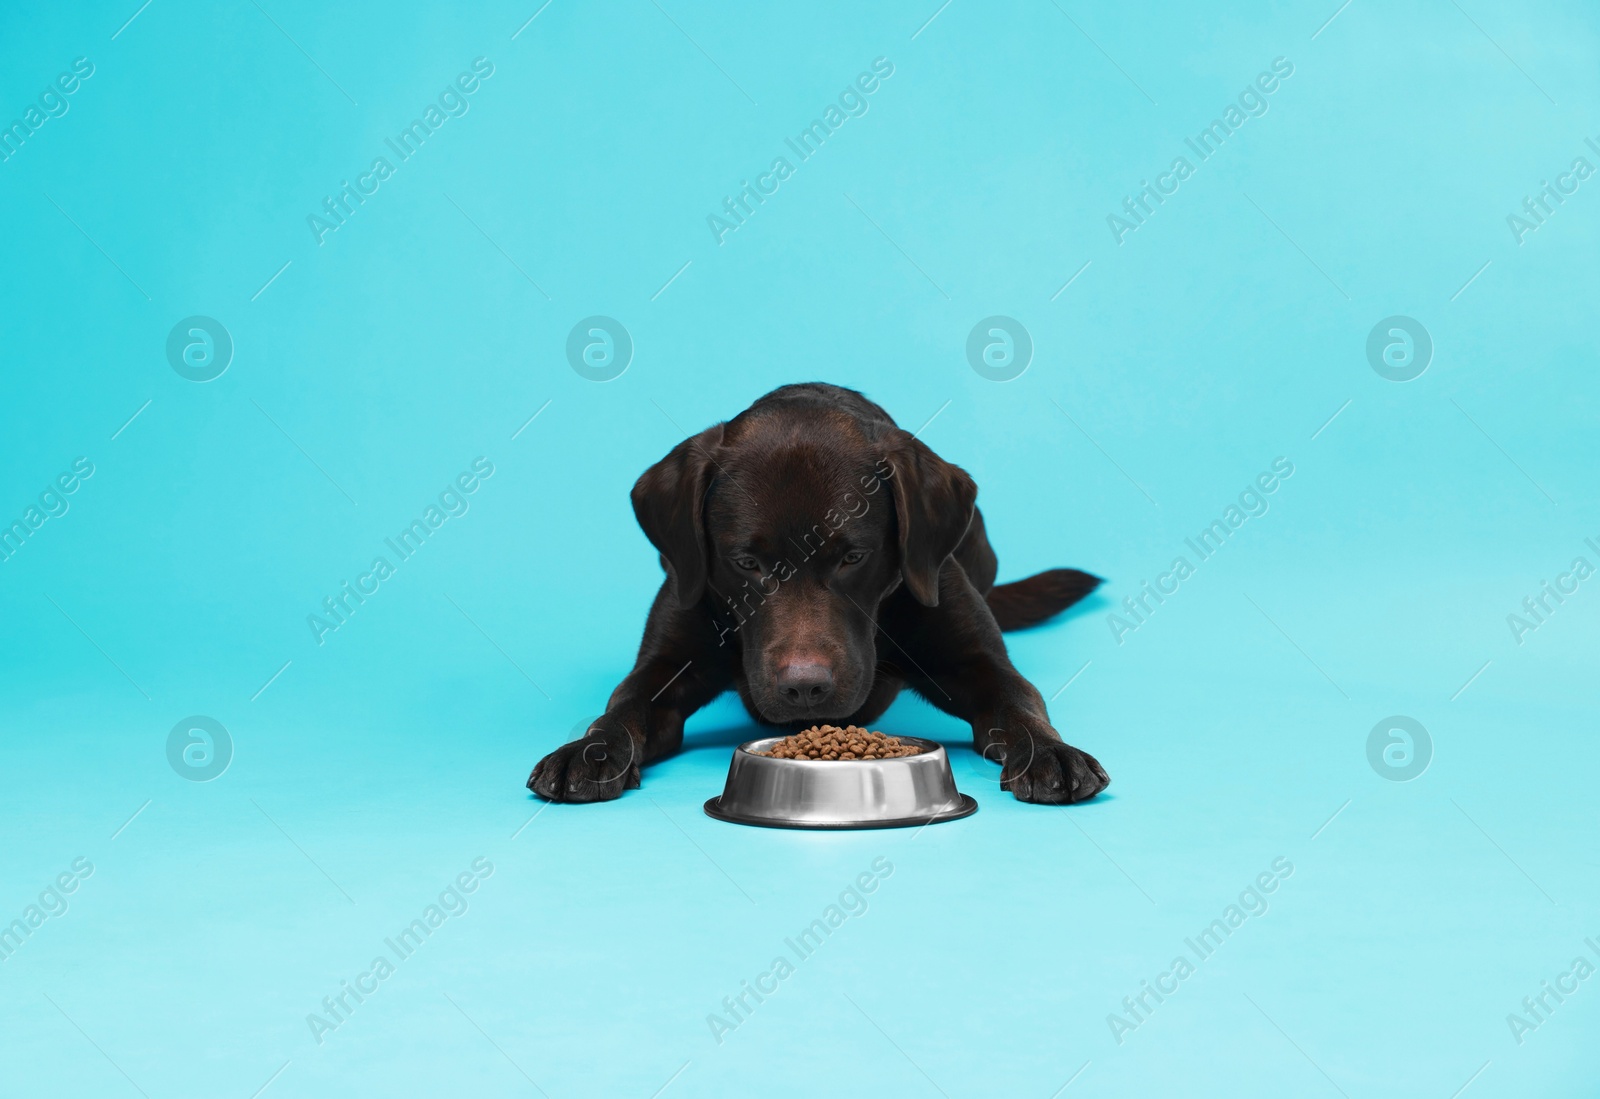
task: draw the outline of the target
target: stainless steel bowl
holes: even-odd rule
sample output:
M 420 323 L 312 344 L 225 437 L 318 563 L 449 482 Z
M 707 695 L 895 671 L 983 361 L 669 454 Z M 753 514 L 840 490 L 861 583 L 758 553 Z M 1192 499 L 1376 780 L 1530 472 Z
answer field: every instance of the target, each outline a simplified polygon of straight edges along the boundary
M 736 823 L 773 827 L 824 829 L 882 828 L 916 825 L 958 819 L 977 811 L 977 801 L 957 791 L 945 749 L 932 741 L 901 736 L 900 741 L 925 749 L 914 755 L 872 760 L 794 760 L 760 755 L 783 738 L 774 736 L 743 743 L 734 751 L 723 795 L 705 802 L 704 811 L 715 819 Z

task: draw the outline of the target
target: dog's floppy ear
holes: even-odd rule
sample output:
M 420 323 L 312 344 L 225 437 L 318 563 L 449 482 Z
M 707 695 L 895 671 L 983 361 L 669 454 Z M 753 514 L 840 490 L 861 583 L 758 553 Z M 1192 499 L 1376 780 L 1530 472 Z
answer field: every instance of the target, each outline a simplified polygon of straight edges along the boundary
M 711 454 L 722 443 L 723 425 L 719 424 L 677 445 L 639 478 L 631 492 L 632 505 L 639 525 L 660 554 L 670 577 L 677 605 L 686 608 L 698 602 L 705 590 L 708 567 L 708 546 L 703 520 L 704 503 L 714 465 Z
M 896 429 L 886 437 L 880 471 L 889 484 L 895 504 L 902 573 L 907 587 L 917 601 L 929 607 L 938 605 L 938 577 L 943 564 L 959 545 L 974 516 L 977 487 L 967 472 L 937 456 L 931 449 L 903 430 Z

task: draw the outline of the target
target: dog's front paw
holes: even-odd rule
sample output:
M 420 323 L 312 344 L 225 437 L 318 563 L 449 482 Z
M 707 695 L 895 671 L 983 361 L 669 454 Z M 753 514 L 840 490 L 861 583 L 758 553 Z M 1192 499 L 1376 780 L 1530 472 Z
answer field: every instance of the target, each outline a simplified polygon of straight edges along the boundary
M 640 771 L 638 755 L 633 739 L 626 734 L 608 735 L 594 731 L 582 738 L 564 745 L 549 754 L 534 767 L 526 786 L 540 797 L 555 802 L 590 802 L 616 799 L 626 790 L 640 787 Z
M 1108 774 L 1094 757 L 1058 740 L 1044 740 L 1034 737 L 1014 751 L 1007 751 L 1001 778 L 1001 789 L 1010 790 L 1019 801 L 1046 804 L 1070 804 L 1088 800 L 1106 788 L 1110 781 Z

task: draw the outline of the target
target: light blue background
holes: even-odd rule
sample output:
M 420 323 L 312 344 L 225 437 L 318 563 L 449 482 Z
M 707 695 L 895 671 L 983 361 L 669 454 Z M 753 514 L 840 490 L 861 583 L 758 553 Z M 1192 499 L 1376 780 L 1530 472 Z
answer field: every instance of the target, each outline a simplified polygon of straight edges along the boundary
M 1600 133 L 1595 12 L 1583 3 L 1424 0 L 1270 3 L 1199 13 L 1185 5 L 897 3 L 876 9 L 555 1 L 448 14 L 426 5 L 204 4 L 8 7 L 0 34 L 0 120 L 12 118 L 80 55 L 96 72 L 0 170 L 0 519 L 8 523 L 80 455 L 96 472 L 11 560 L 1 562 L 0 919 L 10 920 L 79 855 L 95 872 L 0 968 L 0 1091 L 79 1095 L 585 1095 L 1594 1095 L 1600 983 L 1590 980 L 1519 1046 L 1505 1017 L 1600 937 L 1594 723 L 1600 579 L 1591 579 L 1519 645 L 1505 619 L 1599 537 L 1595 310 L 1600 178 L 1590 180 L 1519 246 L 1505 219 Z M 626 503 L 632 479 L 679 440 L 785 381 L 855 385 L 975 476 L 1004 579 L 1074 565 L 1110 578 L 1101 596 L 1010 644 L 1065 736 L 1103 760 L 1115 781 L 1102 799 L 1066 810 L 1015 803 L 954 721 L 906 698 L 881 725 L 945 740 L 978 815 L 924 831 L 811 834 L 739 829 L 701 815 L 749 721 L 730 699 L 691 721 L 688 749 L 615 804 L 541 808 L 521 786 L 532 764 L 596 712 L 629 664 L 660 571 Z M 1221 552 L 1119 646 L 1105 618 L 1281 455 L 1296 471 Z M 304 221 L 479 55 L 496 65 L 471 102 L 320 246 Z M 896 72 L 753 217 L 719 246 L 704 220 L 878 56 Z M 1118 246 L 1105 219 L 1280 55 L 1295 74 L 1145 225 Z M 340 630 L 316 644 L 305 620 L 480 455 L 497 472 Z M 719 1046 L 705 1021 L 879 855 L 895 870 L 850 922 Z M 1119 1046 L 1105 1020 L 1280 855 L 1296 869 L 1254 917 Z M 479 855 L 495 870 L 453 918 L 319 1046 L 305 1021 Z M 195 313 L 218 318 L 237 345 L 228 372 L 206 385 L 180 379 L 164 358 L 168 330 Z M 166 762 L 167 731 L 193 713 L 222 721 L 235 742 L 230 769 L 211 783 L 186 782 Z M 592 313 L 619 318 L 637 345 L 627 373 L 597 385 L 567 366 L 567 331 Z M 997 385 L 966 364 L 968 330 L 993 313 L 1020 319 L 1037 348 L 1025 375 Z M 1429 370 L 1404 385 L 1379 378 L 1364 351 L 1376 321 L 1415 316 L 1436 344 Z M 1427 772 L 1398 784 L 1367 764 L 1368 730 L 1393 713 L 1421 721 L 1435 745 Z

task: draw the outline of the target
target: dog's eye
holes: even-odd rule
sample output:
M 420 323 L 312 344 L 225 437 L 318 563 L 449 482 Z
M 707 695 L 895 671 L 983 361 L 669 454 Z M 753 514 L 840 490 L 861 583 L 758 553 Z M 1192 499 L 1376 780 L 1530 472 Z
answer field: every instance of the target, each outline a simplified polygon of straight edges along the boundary
M 859 563 L 867 556 L 867 552 L 863 550 L 851 550 L 844 555 L 841 562 L 846 565 L 853 565 Z
M 746 571 L 760 571 L 760 564 L 755 558 L 748 556 L 740 556 L 733 559 L 735 566 Z

